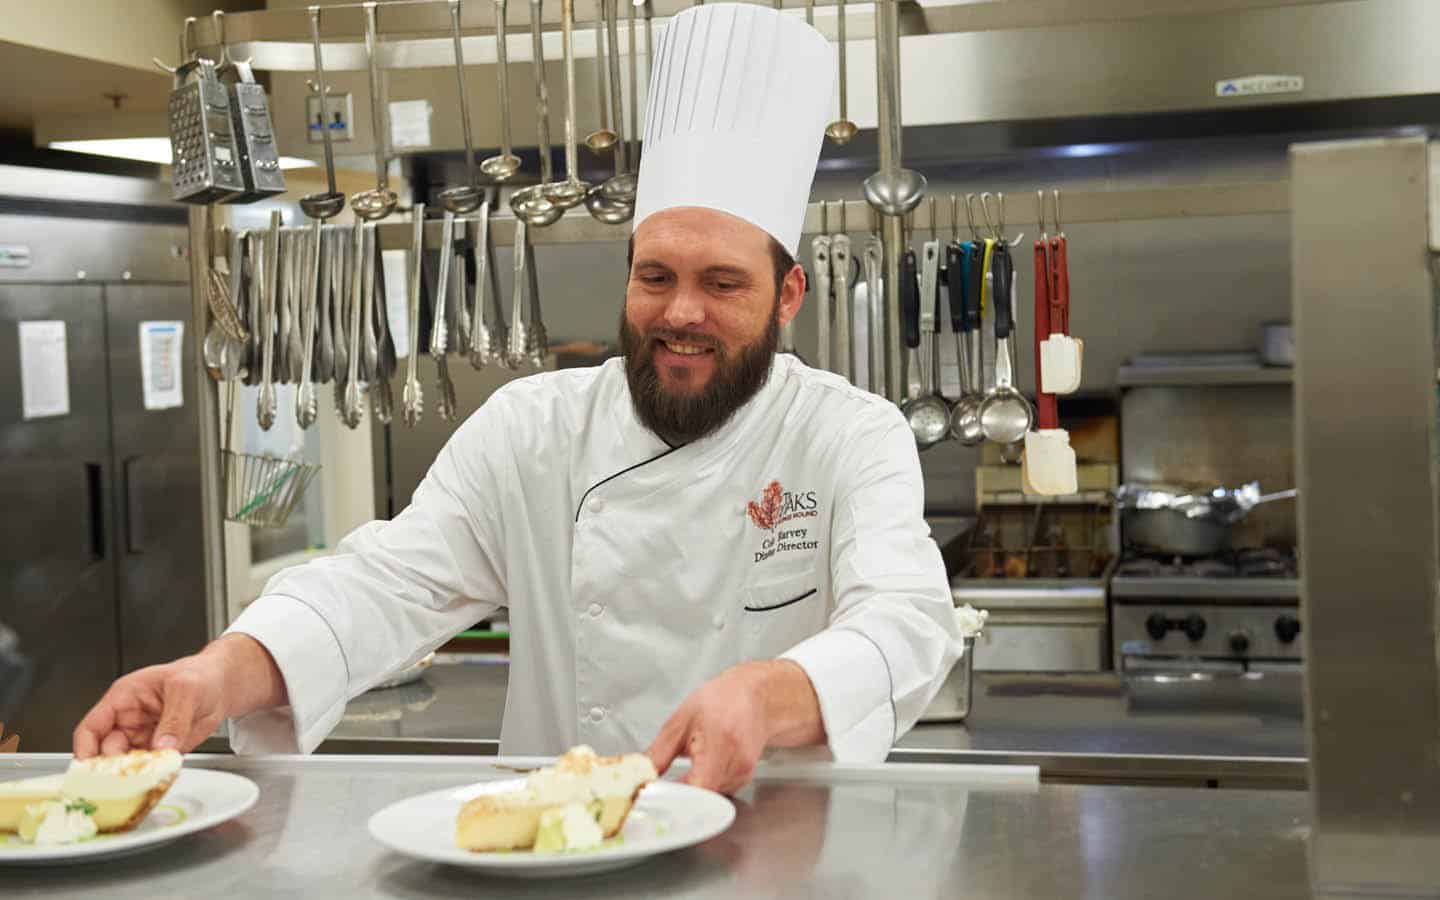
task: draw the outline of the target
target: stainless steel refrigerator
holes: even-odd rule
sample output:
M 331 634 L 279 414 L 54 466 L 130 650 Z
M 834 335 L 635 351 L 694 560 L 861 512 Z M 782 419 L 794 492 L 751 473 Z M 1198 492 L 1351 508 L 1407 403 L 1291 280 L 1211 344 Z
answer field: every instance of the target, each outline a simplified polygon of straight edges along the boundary
M 73 726 L 118 675 L 195 651 L 207 638 L 195 377 L 192 354 L 197 337 L 191 325 L 183 215 L 161 206 L 107 209 L 104 204 L 52 203 L 23 215 L 7 214 L 0 183 L 0 548 L 0 621 L 15 631 L 19 646 L 33 664 L 31 685 L 5 731 L 20 734 L 24 751 L 67 751 Z

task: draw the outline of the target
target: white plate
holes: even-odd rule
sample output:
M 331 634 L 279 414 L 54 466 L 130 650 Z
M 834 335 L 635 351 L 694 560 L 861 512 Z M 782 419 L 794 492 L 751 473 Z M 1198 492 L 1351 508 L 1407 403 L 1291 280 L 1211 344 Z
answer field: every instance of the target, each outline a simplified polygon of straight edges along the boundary
M 258 786 L 247 778 L 231 773 L 200 769 L 184 769 L 156 808 L 134 829 L 128 832 L 100 836 L 80 843 L 54 846 L 37 846 L 23 842 L 14 834 L 0 834 L 0 865 L 59 865 L 88 862 L 154 848 L 237 817 L 254 806 L 259 796 Z
M 724 832 L 735 819 L 734 805 L 721 794 L 667 780 L 650 784 L 640 794 L 621 832 L 623 841 L 594 850 L 567 853 L 499 852 L 471 852 L 454 846 L 456 819 L 463 803 L 481 794 L 513 790 L 523 786 L 523 779 L 492 782 L 432 792 L 399 801 L 376 813 L 369 821 L 370 835 L 390 849 L 418 859 L 480 869 L 492 874 L 519 877 L 573 876 L 614 870 L 633 865 L 659 854 L 697 844 Z

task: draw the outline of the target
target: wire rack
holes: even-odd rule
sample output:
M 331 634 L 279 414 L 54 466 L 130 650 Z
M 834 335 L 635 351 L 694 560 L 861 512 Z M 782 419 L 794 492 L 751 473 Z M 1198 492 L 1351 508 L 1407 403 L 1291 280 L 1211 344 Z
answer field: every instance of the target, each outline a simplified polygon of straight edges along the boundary
M 226 442 L 221 454 L 222 474 L 225 487 L 225 519 L 255 527 L 282 528 L 321 467 L 295 458 L 282 457 L 271 454 L 252 454 L 233 451 L 233 431 L 236 406 L 236 387 L 232 380 L 227 391 L 229 409 L 227 417 Z

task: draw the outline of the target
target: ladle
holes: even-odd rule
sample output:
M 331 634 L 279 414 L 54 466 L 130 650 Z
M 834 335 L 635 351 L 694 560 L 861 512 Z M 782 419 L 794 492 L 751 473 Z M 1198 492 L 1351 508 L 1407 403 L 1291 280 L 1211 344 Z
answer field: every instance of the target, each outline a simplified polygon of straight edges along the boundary
M 584 138 L 584 142 L 588 149 L 598 154 L 611 150 L 617 142 L 617 132 L 611 129 L 609 123 L 609 99 L 607 95 L 607 78 L 604 59 L 604 25 L 606 17 L 606 8 L 608 0 L 596 0 L 597 16 L 594 24 L 597 100 L 599 127 Z
M 952 241 L 947 247 L 948 284 L 952 326 L 955 336 L 961 395 L 951 412 L 950 435 L 964 446 L 974 446 L 985 440 L 980 421 L 980 397 L 976 386 L 980 377 L 979 346 L 972 341 L 978 336 L 979 320 L 979 296 L 974 287 L 977 283 L 970 253 L 970 244 L 958 242 L 958 226 L 955 195 L 951 195 L 952 227 Z
M 448 0 L 455 60 L 455 66 L 460 104 L 462 129 L 465 151 L 467 181 L 465 185 L 450 188 L 440 193 L 438 198 L 447 212 L 463 215 L 476 209 L 484 197 L 477 185 L 475 157 L 473 147 L 467 85 L 465 76 L 461 28 L 461 0 Z
M 355 195 L 351 201 L 352 209 L 358 217 L 368 220 L 377 220 L 388 216 L 395 208 L 398 202 L 398 195 L 389 188 L 383 120 L 383 107 L 380 94 L 381 88 L 377 54 L 377 0 L 368 0 L 363 5 L 366 17 L 366 50 L 368 63 L 372 126 L 377 184 L 377 188 Z
M 546 190 L 553 176 L 548 115 L 548 92 L 544 69 L 543 43 L 541 30 L 542 0 L 530 0 L 530 27 L 532 43 L 532 64 L 536 87 L 537 125 L 537 148 L 539 152 L 541 172 L 541 183 L 515 192 L 510 199 L 511 206 L 516 215 L 533 225 L 542 226 L 552 224 L 563 215 L 564 208 L 550 199 Z
M 480 165 L 481 172 L 496 182 L 503 182 L 514 176 L 521 166 L 521 159 L 512 153 L 510 103 L 508 81 L 508 55 L 506 21 L 508 0 L 495 0 L 496 30 L 497 81 L 501 114 L 501 151 L 499 155 L 486 158 Z
M 870 205 L 883 215 L 894 217 L 907 214 L 919 204 L 926 187 L 926 179 L 916 171 L 901 167 L 901 129 L 898 45 L 899 41 L 898 3 L 876 3 L 876 14 L 879 26 L 877 39 L 880 98 L 881 107 L 889 113 L 881 116 L 889 143 L 882 141 L 882 147 L 888 146 L 890 150 L 880 170 L 868 177 L 863 184 L 865 198 Z
M 1010 262 L 1007 246 L 1003 240 L 996 243 L 992 256 L 993 296 L 995 311 L 996 361 L 996 381 L 994 389 L 987 394 L 980 408 L 981 425 L 986 439 L 1001 444 L 1014 444 L 1021 441 L 1033 423 L 1033 411 L 1027 399 L 1013 387 L 1013 371 L 1010 342 L 1014 324 L 1013 311 L 1013 268 Z
M 315 54 L 315 91 L 320 97 L 320 136 L 325 146 L 325 193 L 308 194 L 300 199 L 300 208 L 312 219 L 316 219 L 315 228 L 320 228 L 320 220 L 331 219 L 346 207 L 346 196 L 336 190 L 336 152 L 331 144 L 330 125 L 325 114 L 325 66 L 324 53 L 320 45 L 320 6 L 310 6 L 310 38 Z
M 546 185 L 544 193 L 553 202 L 566 209 L 582 204 L 592 185 L 578 179 L 578 154 L 576 132 L 575 62 L 573 49 L 574 0 L 561 0 L 562 17 L 562 48 L 564 61 L 566 88 L 566 105 L 564 121 L 566 164 L 566 181 Z
M 612 105 L 615 111 L 615 124 L 618 140 L 615 150 L 616 172 L 600 186 L 605 198 L 620 204 L 633 205 L 638 179 L 631 169 L 625 130 L 618 45 L 618 0 L 603 0 L 606 10 L 605 16 L 608 32 L 607 61 Z
M 337 190 L 336 186 L 332 139 L 329 127 L 326 105 L 327 88 L 324 75 L 320 20 L 322 9 L 318 6 L 308 7 L 313 48 L 315 75 L 314 88 L 319 96 L 320 106 L 319 124 L 321 128 L 327 181 L 327 190 L 323 193 L 311 194 L 301 198 L 300 205 L 305 214 L 316 221 L 312 235 L 312 243 L 318 242 L 320 222 L 333 217 L 344 209 L 345 195 Z M 318 254 L 314 276 L 318 276 Z
M 851 140 L 858 130 L 856 124 L 849 119 L 847 110 L 848 106 L 846 21 L 846 0 L 838 0 L 837 38 L 839 78 L 839 118 L 828 125 L 825 132 L 827 137 L 838 146 L 843 146 Z
M 930 199 L 931 238 L 922 245 L 920 301 L 920 331 L 923 344 L 921 355 L 922 363 L 923 395 L 910 409 L 908 418 L 920 449 L 926 449 L 945 439 L 949 432 L 950 406 L 939 390 L 939 371 L 941 360 L 939 341 L 940 309 L 939 276 L 941 247 L 935 224 L 935 203 L 933 195 Z

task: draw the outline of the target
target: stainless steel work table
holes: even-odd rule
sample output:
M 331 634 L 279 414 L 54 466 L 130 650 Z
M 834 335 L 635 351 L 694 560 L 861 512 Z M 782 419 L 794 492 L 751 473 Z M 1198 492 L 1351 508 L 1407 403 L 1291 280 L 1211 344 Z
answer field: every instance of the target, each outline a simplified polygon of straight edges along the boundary
M 0 868 L 0 892 L 6 897 L 105 897 L 115 900 L 210 896 L 233 898 L 493 898 L 980 897 L 995 900 L 1066 897 L 1204 899 L 1222 897 L 1308 898 L 1306 851 L 1309 799 L 1301 792 L 997 783 L 969 766 L 888 765 L 867 768 L 785 767 L 766 772 L 737 798 L 738 818 L 728 833 L 702 845 L 649 861 L 626 871 L 572 881 L 511 882 L 394 855 L 369 838 L 368 816 L 399 798 L 491 777 L 509 777 L 476 757 L 340 756 L 246 758 L 195 756 L 186 765 L 231 770 L 257 781 L 262 793 L 257 807 L 230 823 L 145 853 L 97 864 L 51 869 Z M 59 769 L 64 757 L 21 755 L 0 761 L 0 780 Z
M 1137 708 L 1128 701 L 1118 679 L 1111 675 L 1023 675 L 978 672 L 972 711 L 966 723 L 923 723 L 902 737 L 890 759 L 899 762 L 999 763 L 1039 766 L 1046 780 L 1095 781 L 1123 783 L 1303 787 L 1306 779 L 1304 724 L 1297 718 L 1271 714 L 1181 707 Z M 341 722 L 320 750 L 324 753 L 496 754 L 509 668 L 501 657 L 442 656 L 418 682 L 368 693 L 351 701 Z M 229 749 L 223 740 L 211 740 L 203 749 L 217 751 Z

